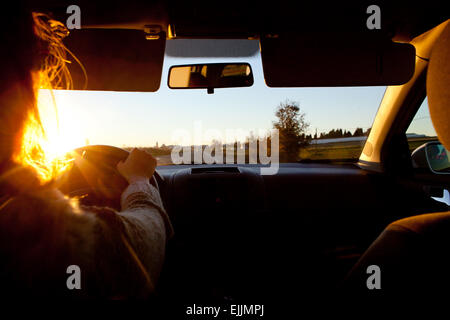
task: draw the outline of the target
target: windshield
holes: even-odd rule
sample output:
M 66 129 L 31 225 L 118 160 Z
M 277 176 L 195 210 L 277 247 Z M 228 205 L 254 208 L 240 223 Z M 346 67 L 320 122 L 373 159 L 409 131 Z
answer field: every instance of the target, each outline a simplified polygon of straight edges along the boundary
M 360 154 L 386 87 L 290 88 L 270 88 L 265 85 L 260 52 L 250 57 L 236 58 L 195 58 L 165 57 L 160 89 L 155 93 L 87 91 L 53 91 L 58 109 L 59 125 L 52 124 L 52 116 L 43 115 L 47 133 L 57 151 L 66 151 L 84 145 L 104 144 L 124 148 L 140 147 L 157 156 L 159 165 L 178 163 L 170 156 L 175 146 L 191 146 L 219 144 L 225 148 L 225 144 L 239 143 L 243 149 L 248 151 L 249 140 L 270 136 L 271 129 L 279 129 L 280 162 L 288 162 L 326 160 L 356 160 Z M 177 90 L 168 88 L 167 81 L 169 67 L 175 65 L 211 62 L 245 62 L 250 64 L 254 75 L 254 83 L 252 87 L 216 89 L 213 95 L 202 89 Z M 41 91 L 39 99 L 50 99 L 49 91 Z

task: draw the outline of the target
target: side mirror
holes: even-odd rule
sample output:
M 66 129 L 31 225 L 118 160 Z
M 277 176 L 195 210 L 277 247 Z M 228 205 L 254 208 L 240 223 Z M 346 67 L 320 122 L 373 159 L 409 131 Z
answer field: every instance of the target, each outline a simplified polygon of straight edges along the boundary
M 169 88 L 174 89 L 198 89 L 200 88 L 207 89 L 209 93 L 213 93 L 215 88 L 242 87 L 247 87 L 252 86 L 254 81 L 251 66 L 247 63 L 213 63 L 209 64 L 199 64 L 176 66 L 172 66 L 169 71 L 168 84 Z
M 450 174 L 450 163 L 449 159 L 450 153 L 440 142 L 434 141 L 423 144 L 412 152 L 413 167 L 417 169 L 426 171 L 430 172 L 437 174 Z

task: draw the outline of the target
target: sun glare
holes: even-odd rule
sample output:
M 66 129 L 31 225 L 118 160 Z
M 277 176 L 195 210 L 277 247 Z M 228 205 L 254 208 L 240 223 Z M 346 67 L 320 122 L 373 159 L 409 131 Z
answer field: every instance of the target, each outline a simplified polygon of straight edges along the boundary
M 69 168 L 73 158 L 69 152 L 78 147 L 88 144 L 87 140 L 80 131 L 80 127 L 76 117 L 70 112 L 70 108 L 66 108 L 58 102 L 58 108 L 56 108 L 54 99 L 50 90 L 44 90 L 40 89 L 38 96 L 38 106 L 40 118 L 44 132 L 40 128 L 38 120 L 32 117 L 28 121 L 25 130 L 21 154 L 19 156 L 19 160 L 24 164 L 34 167 L 37 171 L 42 181 L 46 182 L 57 177 Z
M 86 139 L 80 131 L 80 126 L 76 118 L 70 108 L 61 104 L 59 100 L 57 112 L 53 103 L 50 91 L 46 90 L 40 90 L 38 100 L 41 119 L 46 135 L 45 148 L 46 152 L 50 158 L 58 158 L 63 156 L 68 152 L 76 148 L 86 144 Z

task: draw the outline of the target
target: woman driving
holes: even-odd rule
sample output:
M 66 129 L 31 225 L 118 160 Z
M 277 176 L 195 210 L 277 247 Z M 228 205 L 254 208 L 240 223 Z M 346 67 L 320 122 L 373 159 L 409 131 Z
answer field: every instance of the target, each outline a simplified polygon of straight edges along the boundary
M 67 197 L 57 189 L 55 164 L 47 165 L 40 160 L 44 156 L 37 136 L 46 135 L 40 120 L 36 94 L 40 88 L 47 88 L 56 83 L 58 88 L 70 87 L 70 76 L 65 65 L 67 52 L 62 42 L 67 30 L 63 25 L 43 14 L 39 14 L 17 7 L 2 18 L 1 40 L 5 47 L 1 49 L 0 118 L 0 262 L 0 282 L 6 297 L 26 296 L 41 297 L 48 296 L 86 298 L 96 297 L 117 299 L 124 298 L 145 298 L 153 294 L 164 260 L 166 242 L 172 233 L 172 227 L 165 211 L 158 190 L 148 182 L 155 170 L 157 160 L 146 152 L 134 149 L 125 161 L 119 163 L 116 168 L 129 184 L 121 196 L 121 212 L 108 207 L 82 206 L 77 199 Z M 77 270 L 79 279 L 73 281 L 71 270 Z

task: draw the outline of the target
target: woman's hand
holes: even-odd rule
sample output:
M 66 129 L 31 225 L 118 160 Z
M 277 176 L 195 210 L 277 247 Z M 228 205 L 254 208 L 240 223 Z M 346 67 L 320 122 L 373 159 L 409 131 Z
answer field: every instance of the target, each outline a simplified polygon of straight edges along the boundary
M 136 181 L 145 179 L 147 182 L 149 178 L 151 178 L 154 172 L 156 167 L 157 161 L 153 156 L 146 152 L 138 149 L 134 148 L 129 155 L 125 161 L 121 161 L 117 164 L 117 168 L 120 174 L 130 183 Z

